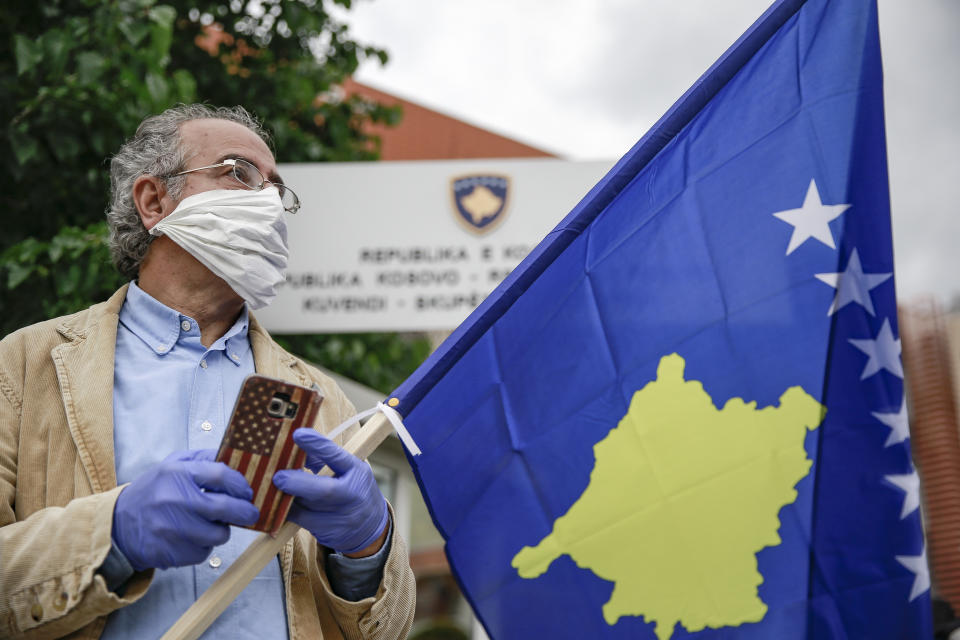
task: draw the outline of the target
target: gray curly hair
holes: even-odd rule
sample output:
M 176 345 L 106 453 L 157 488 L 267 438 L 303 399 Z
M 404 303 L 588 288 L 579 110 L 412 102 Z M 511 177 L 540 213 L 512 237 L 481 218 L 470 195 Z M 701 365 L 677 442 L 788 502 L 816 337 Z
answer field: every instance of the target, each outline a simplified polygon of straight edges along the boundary
M 125 142 L 111 160 L 111 202 L 106 214 L 109 231 L 109 241 L 112 258 L 117 269 L 127 278 L 136 278 L 141 264 L 153 239 L 144 226 L 133 199 L 133 183 L 142 175 L 166 176 L 183 170 L 187 159 L 181 143 L 180 125 L 187 121 L 203 119 L 220 119 L 239 123 L 254 132 L 270 146 L 269 135 L 257 119 L 242 107 L 213 107 L 202 104 L 181 104 L 145 119 L 132 137 Z M 167 178 L 168 193 L 175 199 L 179 199 L 185 180 L 185 176 Z

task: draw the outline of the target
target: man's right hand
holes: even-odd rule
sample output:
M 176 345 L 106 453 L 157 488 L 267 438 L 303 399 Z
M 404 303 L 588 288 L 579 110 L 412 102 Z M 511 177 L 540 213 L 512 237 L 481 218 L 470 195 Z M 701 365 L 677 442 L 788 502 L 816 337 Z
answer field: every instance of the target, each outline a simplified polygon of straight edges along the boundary
M 121 491 L 114 508 L 112 536 L 113 542 L 136 570 L 191 565 L 204 561 L 215 546 L 225 543 L 230 537 L 229 524 L 252 525 L 258 520 L 259 512 L 250 501 L 253 491 L 240 473 L 215 460 L 216 451 L 210 449 L 175 452 L 145 472 Z

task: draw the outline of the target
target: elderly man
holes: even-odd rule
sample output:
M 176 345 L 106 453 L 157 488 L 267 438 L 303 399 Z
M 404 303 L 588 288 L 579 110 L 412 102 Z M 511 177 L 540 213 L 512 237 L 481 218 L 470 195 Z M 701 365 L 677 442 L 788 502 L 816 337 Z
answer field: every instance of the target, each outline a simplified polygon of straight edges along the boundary
M 300 207 L 296 195 L 282 183 L 263 131 L 247 111 L 188 104 L 147 119 L 112 160 L 112 204 L 107 214 L 115 263 L 133 281 L 107 300 L 86 310 L 19 330 L 0 342 L 0 638 L 158 638 L 251 541 L 255 532 L 229 525 L 251 525 L 258 517 L 249 486 L 240 474 L 213 460 L 243 378 L 253 372 L 321 389 L 325 397 L 315 429 L 327 432 L 353 415 L 353 408 L 329 377 L 278 347 L 248 312 L 271 301 L 282 278 L 287 256 L 284 216 Z M 328 462 L 337 478 L 323 478 L 301 471 L 278 472 L 273 483 L 295 497 L 290 518 L 304 527 L 208 631 L 209 638 L 404 638 L 413 619 L 414 583 L 404 543 L 393 529 L 390 509 L 374 482 L 370 468 L 315 431 L 300 428 L 294 435 L 314 471 Z

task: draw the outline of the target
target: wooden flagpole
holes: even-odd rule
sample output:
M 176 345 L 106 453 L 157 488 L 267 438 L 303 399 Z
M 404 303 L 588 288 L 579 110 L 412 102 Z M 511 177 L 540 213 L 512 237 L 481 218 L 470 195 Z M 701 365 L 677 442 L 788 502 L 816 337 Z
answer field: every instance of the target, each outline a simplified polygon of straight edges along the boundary
M 292 522 L 285 522 L 275 539 L 266 533 L 260 535 L 197 600 L 162 637 L 161 640 L 196 640 L 239 594 L 254 577 L 275 557 L 298 530 L 299 526 Z M 393 430 L 391 423 L 382 413 L 377 413 L 345 444 L 344 449 L 359 458 L 366 459 Z M 330 468 L 325 466 L 318 475 L 332 475 Z

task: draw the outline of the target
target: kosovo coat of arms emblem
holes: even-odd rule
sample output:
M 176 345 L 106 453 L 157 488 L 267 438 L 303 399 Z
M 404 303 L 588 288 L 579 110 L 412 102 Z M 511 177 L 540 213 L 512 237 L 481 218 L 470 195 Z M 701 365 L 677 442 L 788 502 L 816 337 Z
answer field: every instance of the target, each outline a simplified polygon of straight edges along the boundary
M 455 216 L 468 230 L 478 234 L 487 233 L 497 226 L 505 216 L 509 194 L 510 178 L 505 176 L 476 174 L 451 179 L 451 185 Z

